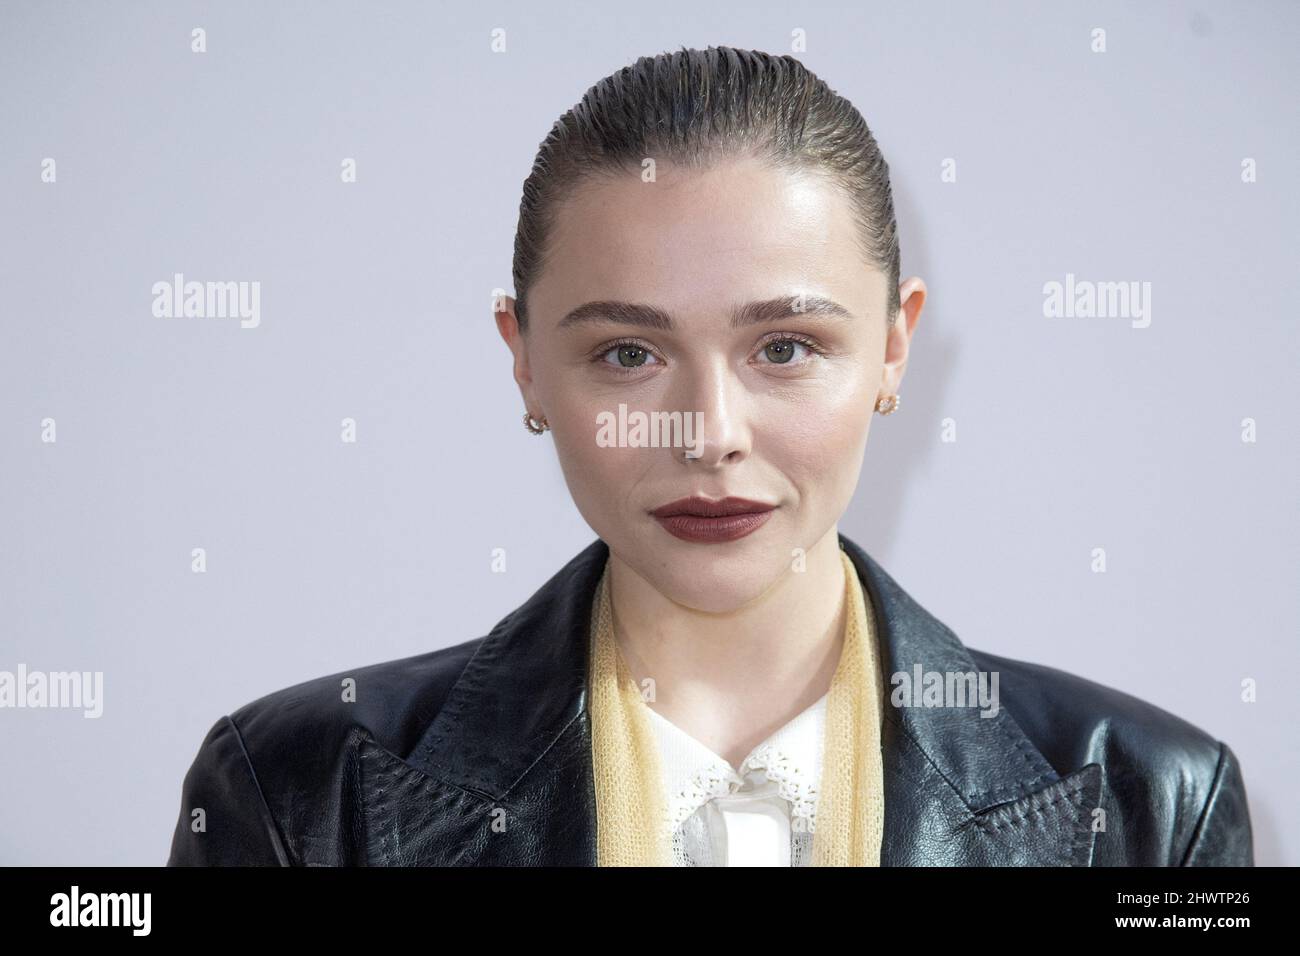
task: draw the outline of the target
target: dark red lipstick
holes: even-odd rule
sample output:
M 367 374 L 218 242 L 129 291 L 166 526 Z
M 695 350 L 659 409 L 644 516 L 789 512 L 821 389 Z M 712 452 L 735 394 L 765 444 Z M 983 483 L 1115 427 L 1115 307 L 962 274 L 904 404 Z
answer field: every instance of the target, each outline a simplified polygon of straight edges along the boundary
M 755 500 L 736 497 L 728 497 L 716 500 L 693 496 L 668 503 L 650 512 L 668 532 L 683 540 L 699 543 L 717 543 L 733 541 L 752 533 L 765 523 L 776 506 Z

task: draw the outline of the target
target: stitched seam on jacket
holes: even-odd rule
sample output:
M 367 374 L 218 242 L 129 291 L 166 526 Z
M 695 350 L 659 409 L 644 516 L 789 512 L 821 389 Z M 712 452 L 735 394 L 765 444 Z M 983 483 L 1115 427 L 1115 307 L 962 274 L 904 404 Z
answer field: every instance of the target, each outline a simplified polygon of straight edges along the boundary
M 253 782 L 261 804 L 264 827 L 271 841 L 278 860 L 281 866 L 293 866 L 292 862 L 278 825 L 274 818 L 253 765 L 241 732 L 231 715 L 226 715 L 226 719 L 234 733 L 249 774 Z
M 1050 775 L 1041 775 L 1033 779 L 1029 785 L 1017 784 L 1010 787 L 994 788 L 972 794 L 969 799 L 952 781 L 945 770 L 938 765 L 926 749 L 907 728 L 904 722 L 898 717 L 893 709 L 885 708 L 885 719 L 897 728 L 922 755 L 930 766 L 950 788 L 971 814 L 979 812 L 972 807 L 972 799 L 983 797 L 1014 799 L 1031 795 L 1035 792 L 1029 787 L 1045 779 L 1050 779 Z
M 1179 866 L 1187 866 L 1190 858 L 1202 836 L 1212 806 L 1221 788 L 1222 778 L 1225 762 L 1225 746 L 1221 740 L 1218 744 L 1218 758 L 1214 775 L 1205 804 L 1200 813 L 1187 847 L 1184 852 Z
M 1080 782 L 1067 788 L 1051 800 L 1038 804 L 1032 804 L 1023 810 L 1011 807 L 997 808 L 989 812 L 996 814 L 1000 813 L 1009 818 L 1004 822 L 995 822 L 990 819 L 977 818 L 977 823 L 984 829 L 996 830 L 1017 828 L 1029 822 L 1030 818 L 1042 816 L 1049 808 L 1064 800 L 1078 807 L 1083 805 L 1074 798 L 1080 797 L 1084 784 Z
M 1000 711 L 996 719 L 998 728 L 1029 766 L 1031 771 L 1038 771 L 1038 775 L 1025 783 L 1018 783 L 1011 786 L 993 787 L 968 794 L 968 803 L 991 797 L 996 800 L 1015 791 L 1027 795 L 1033 792 L 1033 788 L 1044 781 L 1050 781 L 1058 774 L 1049 768 L 1046 772 L 1041 771 L 1042 762 L 1031 748 L 1025 735 L 1017 738 L 1006 725 L 1002 715 L 1011 716 L 1005 711 Z
M 1014 793 L 1024 796 L 1034 793 L 1034 788 L 1045 781 L 1053 782 L 1060 775 L 1041 756 L 1018 725 L 1019 736 L 1013 733 L 1006 721 L 1015 721 L 1007 710 L 1000 710 L 994 720 L 998 729 L 1036 775 L 1030 781 L 1004 786 L 996 786 L 962 795 L 968 806 L 985 799 L 1001 800 L 1011 798 Z M 956 652 L 964 656 L 979 668 L 971 649 L 965 646 L 950 626 L 936 618 L 936 622 Z
M 470 658 L 450 686 L 446 696 L 433 719 L 433 724 L 444 719 L 453 730 L 460 727 L 464 710 L 459 698 L 468 691 L 478 689 L 482 681 L 482 671 L 492 655 L 499 653 L 497 646 L 499 635 L 510 627 L 510 623 L 520 611 L 517 607 L 499 621 L 480 641 Z M 441 747 L 448 733 L 444 731 L 426 742 L 422 749 L 426 759 Z
M 986 833 L 994 832 L 1005 829 L 1017 829 L 1029 822 L 1030 817 L 1042 817 L 1047 809 L 1064 800 L 1079 809 L 1083 810 L 1082 797 L 1085 783 L 1081 781 L 1067 788 L 1055 798 L 1039 805 L 1032 805 L 1023 811 L 1015 810 L 1009 807 L 1000 811 L 1010 819 L 1006 822 L 998 823 L 989 819 L 977 818 L 977 825 Z M 1078 834 L 1074 842 L 1068 846 L 1066 856 L 1075 866 L 1080 865 L 1088 846 L 1093 840 L 1089 829 Z M 997 814 L 1000 810 L 996 809 L 990 812 Z
M 389 803 L 386 794 L 394 788 L 399 776 L 405 780 L 413 780 L 416 786 L 427 796 L 443 799 L 467 796 L 481 804 L 487 803 L 486 796 L 427 775 L 396 757 L 396 766 L 392 760 L 384 760 L 391 766 L 379 766 L 370 771 L 371 776 L 384 786 L 376 787 L 371 799 L 373 808 L 380 820 L 379 855 L 386 865 L 410 865 L 392 863 L 393 851 L 390 847 L 390 834 L 397 831 L 397 812 L 389 810 Z M 473 853 L 466 849 L 451 866 L 474 866 L 489 844 L 485 841 Z M 395 758 L 392 754 L 377 745 L 361 750 L 359 761 L 372 763 L 384 756 Z M 489 802 L 485 808 L 488 828 L 492 823 L 491 812 L 497 804 Z

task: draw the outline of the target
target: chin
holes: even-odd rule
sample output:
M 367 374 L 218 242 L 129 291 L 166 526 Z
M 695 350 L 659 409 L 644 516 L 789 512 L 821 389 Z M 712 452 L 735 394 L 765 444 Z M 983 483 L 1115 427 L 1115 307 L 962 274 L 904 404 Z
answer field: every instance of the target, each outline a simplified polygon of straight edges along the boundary
M 730 612 L 749 603 L 764 593 L 789 568 L 788 549 L 777 547 L 770 540 L 760 543 L 757 535 L 724 544 L 701 545 L 678 540 L 660 531 L 670 542 L 657 546 L 647 562 L 653 573 L 644 575 L 659 592 L 679 604 L 700 611 L 712 613 Z
M 715 585 L 696 576 L 684 575 L 682 580 L 678 581 L 674 579 L 652 582 L 660 592 L 678 604 L 700 612 L 719 614 L 730 613 L 758 598 L 767 588 L 770 582 L 753 577 L 740 580 L 720 578 Z

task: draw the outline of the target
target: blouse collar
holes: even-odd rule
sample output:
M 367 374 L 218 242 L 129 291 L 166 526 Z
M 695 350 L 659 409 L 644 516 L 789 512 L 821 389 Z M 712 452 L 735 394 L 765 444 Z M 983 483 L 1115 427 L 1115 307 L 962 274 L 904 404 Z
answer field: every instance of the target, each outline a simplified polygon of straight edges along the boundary
M 817 790 L 820 779 L 825 721 L 829 692 L 752 749 L 738 769 L 646 704 L 658 744 L 662 778 L 668 813 L 672 827 L 678 826 L 708 801 L 738 790 L 750 775 L 775 782 L 781 797 L 788 801 L 792 818 L 802 818 L 809 832 L 814 829 Z

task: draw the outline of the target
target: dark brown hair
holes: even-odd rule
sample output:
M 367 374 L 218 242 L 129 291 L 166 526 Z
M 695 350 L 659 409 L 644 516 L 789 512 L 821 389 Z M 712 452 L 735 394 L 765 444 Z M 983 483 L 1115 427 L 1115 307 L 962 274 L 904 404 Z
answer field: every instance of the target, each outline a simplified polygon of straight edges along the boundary
M 720 46 L 643 57 L 592 86 L 576 106 L 562 114 L 542 143 L 524 187 L 514 248 L 513 279 L 516 292 L 516 314 L 521 330 L 528 329 L 528 292 L 546 263 L 546 244 L 560 201 L 584 180 L 640 173 L 644 158 L 666 159 L 689 168 L 701 168 L 726 157 L 751 154 L 783 169 L 818 171 L 846 190 L 852 201 L 864 258 L 885 273 L 889 281 L 888 317 L 891 322 L 899 306 L 899 248 L 888 166 L 860 112 L 793 57 Z

